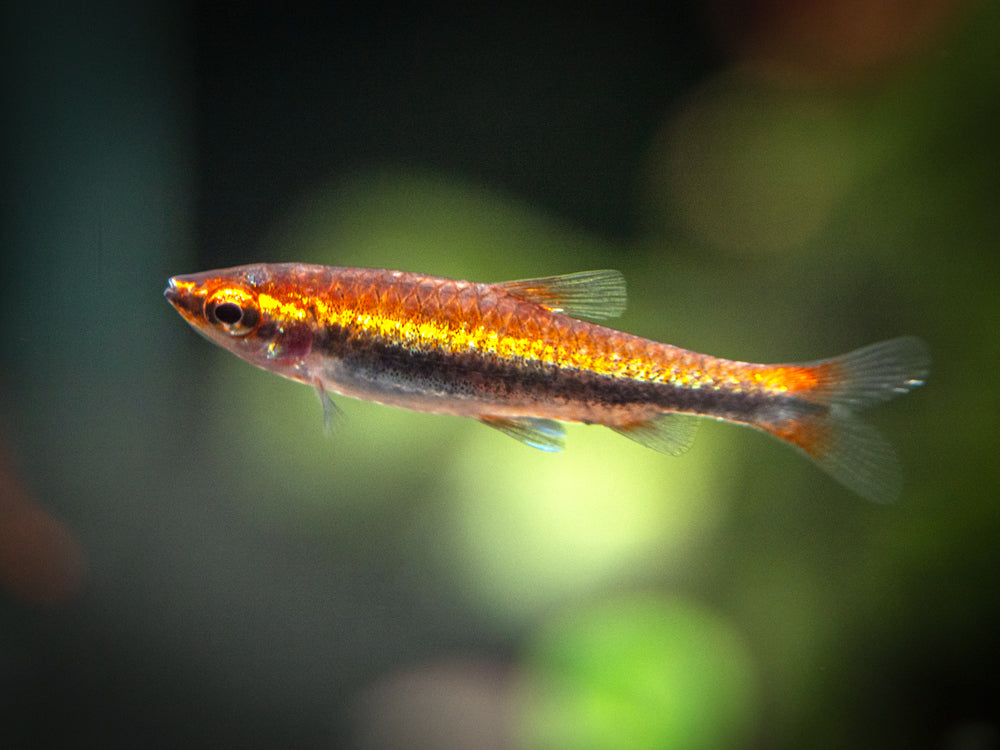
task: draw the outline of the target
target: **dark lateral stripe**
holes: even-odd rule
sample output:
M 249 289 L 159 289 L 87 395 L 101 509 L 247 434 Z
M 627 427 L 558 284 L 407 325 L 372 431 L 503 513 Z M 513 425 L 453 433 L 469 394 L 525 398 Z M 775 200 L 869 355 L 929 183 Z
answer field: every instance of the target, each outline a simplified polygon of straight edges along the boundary
M 663 411 L 675 411 L 723 417 L 740 421 L 751 421 L 763 409 L 774 410 L 775 399 L 766 395 L 742 393 L 721 389 L 692 389 L 596 374 L 588 371 L 505 360 L 472 352 L 457 354 L 434 350 L 422 351 L 387 343 L 371 337 L 351 337 L 341 329 L 328 328 L 322 336 L 314 339 L 313 346 L 328 356 L 339 358 L 355 374 L 371 373 L 398 382 L 402 390 L 417 390 L 465 399 L 527 400 L 543 402 L 582 403 L 607 408 L 635 405 L 654 405 Z

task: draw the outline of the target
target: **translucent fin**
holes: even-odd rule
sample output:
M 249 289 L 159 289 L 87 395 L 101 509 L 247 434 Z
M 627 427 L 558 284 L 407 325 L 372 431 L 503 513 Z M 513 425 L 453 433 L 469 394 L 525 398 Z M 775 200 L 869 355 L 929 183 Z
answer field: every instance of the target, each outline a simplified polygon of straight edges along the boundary
M 883 504 L 893 502 L 902 490 L 903 474 L 900 463 L 892 447 L 879 432 L 851 414 L 831 415 L 828 419 L 806 418 L 799 427 L 794 438 L 784 438 L 801 450 L 841 484 L 872 502 Z
M 332 432 L 334 421 L 339 418 L 341 411 L 325 389 L 321 380 L 317 378 L 314 382 L 315 387 L 323 409 L 324 433 L 329 436 Z
M 698 423 L 696 418 L 684 415 L 667 413 L 661 415 L 654 419 L 622 426 L 610 427 L 616 432 L 649 448 L 668 455 L 677 456 L 689 449 L 694 439 Z
M 600 319 L 618 317 L 625 311 L 627 297 L 625 280 L 619 271 L 612 270 L 594 270 L 542 278 L 505 282 L 497 285 L 513 295 L 538 303 L 548 308 L 577 318 Z
M 902 487 L 902 471 L 893 449 L 878 432 L 858 419 L 854 411 L 904 393 L 922 384 L 928 373 L 930 360 L 927 347 L 919 338 L 907 337 L 891 340 L 860 349 L 837 358 L 799 365 L 814 372 L 818 384 L 806 391 L 795 393 L 783 403 L 780 418 L 758 422 L 755 426 L 799 448 L 838 481 L 861 496 L 878 503 L 889 503 L 897 497 Z
M 548 452 L 561 452 L 564 446 L 565 430 L 562 424 L 553 420 L 527 417 L 519 418 L 487 417 L 480 417 L 481 422 L 529 446 Z
M 921 339 L 914 337 L 901 337 L 867 346 L 836 358 L 805 364 L 820 374 L 819 383 L 813 390 L 822 399 L 854 409 L 861 409 L 905 393 L 923 384 L 929 372 L 930 358 L 928 347 Z

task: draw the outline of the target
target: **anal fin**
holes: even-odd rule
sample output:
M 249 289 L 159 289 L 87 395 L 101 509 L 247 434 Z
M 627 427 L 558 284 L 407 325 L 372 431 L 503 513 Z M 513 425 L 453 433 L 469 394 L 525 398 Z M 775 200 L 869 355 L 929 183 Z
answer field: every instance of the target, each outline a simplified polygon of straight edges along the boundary
M 681 414 L 667 413 L 645 421 L 610 427 L 616 432 L 640 444 L 664 454 L 676 456 L 688 450 L 693 442 L 698 423 L 695 417 Z

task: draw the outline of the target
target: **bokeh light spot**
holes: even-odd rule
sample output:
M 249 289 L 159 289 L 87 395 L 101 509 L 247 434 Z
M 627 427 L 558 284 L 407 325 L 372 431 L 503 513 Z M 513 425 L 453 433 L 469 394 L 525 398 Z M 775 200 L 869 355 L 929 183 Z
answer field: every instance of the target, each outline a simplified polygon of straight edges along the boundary
M 539 633 L 526 653 L 519 730 L 524 747 L 534 750 L 572 748 L 637 750 L 667 748 L 723 748 L 744 745 L 754 730 L 758 701 L 754 663 L 734 626 L 702 606 L 682 599 L 659 596 L 637 596 L 603 603 L 560 618 Z
M 42 508 L 22 485 L 5 447 L 0 443 L 0 589 L 26 604 L 46 606 L 62 604 L 76 597 L 84 585 L 87 567 L 83 548 L 66 524 Z
M 557 604 L 610 585 L 646 579 L 663 574 L 679 575 L 718 517 L 718 482 L 704 453 L 695 448 L 679 458 L 660 455 L 598 428 L 569 427 L 567 453 L 554 455 L 536 451 L 488 432 L 470 439 L 454 463 L 448 479 L 448 495 L 455 498 L 443 537 L 451 543 L 442 549 L 447 569 L 458 578 L 458 585 L 496 622 L 518 623 Z
M 730 253 L 781 253 L 800 247 L 820 231 L 857 176 L 862 153 L 844 103 L 834 95 L 817 94 L 808 96 L 763 86 L 750 86 L 736 75 L 726 75 L 713 80 L 693 95 L 662 131 L 651 152 L 649 205 L 654 223 L 668 224 L 671 216 L 697 241 Z

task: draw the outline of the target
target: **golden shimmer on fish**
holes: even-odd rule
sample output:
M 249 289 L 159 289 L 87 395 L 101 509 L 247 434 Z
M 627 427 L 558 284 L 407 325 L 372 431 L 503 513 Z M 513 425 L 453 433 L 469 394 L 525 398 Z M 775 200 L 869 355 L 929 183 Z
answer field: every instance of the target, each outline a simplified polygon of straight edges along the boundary
M 476 283 L 398 271 L 299 264 L 258 264 L 171 278 L 165 296 L 194 328 L 211 340 L 257 366 L 317 388 L 327 413 L 329 392 L 420 411 L 473 417 L 531 446 L 552 451 L 563 448 L 563 421 L 604 425 L 651 448 L 674 455 L 683 451 L 692 441 L 696 415 L 752 426 L 798 447 L 849 488 L 874 501 L 889 501 L 900 491 L 901 473 L 892 449 L 879 434 L 856 418 L 855 411 L 922 385 L 930 360 L 924 342 L 912 337 L 892 339 L 831 359 L 799 364 L 764 365 L 712 357 L 607 328 L 581 319 L 614 317 L 625 310 L 625 282 L 617 271 L 595 271 L 495 284 Z

